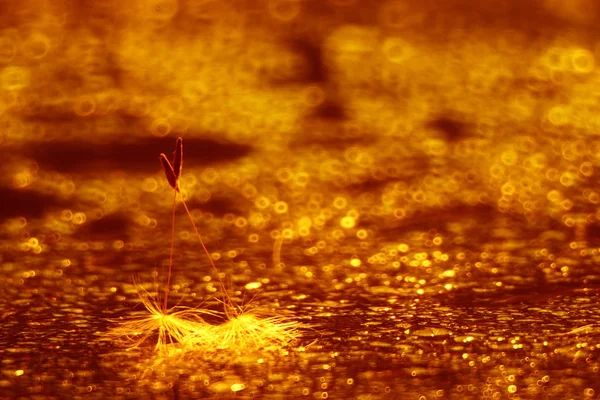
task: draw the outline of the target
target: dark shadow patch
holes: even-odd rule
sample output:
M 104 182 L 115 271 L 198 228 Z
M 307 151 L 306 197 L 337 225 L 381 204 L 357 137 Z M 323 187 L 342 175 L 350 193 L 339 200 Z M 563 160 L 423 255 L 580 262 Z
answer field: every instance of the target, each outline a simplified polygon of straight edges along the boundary
M 428 126 L 440 132 L 447 141 L 456 141 L 464 138 L 470 136 L 469 130 L 469 126 L 465 123 L 454 118 L 450 117 L 440 117 L 430 122 Z
M 86 224 L 83 229 L 78 232 L 86 236 L 90 240 L 109 240 L 117 237 L 123 239 L 123 234 L 127 232 L 132 223 L 131 219 L 121 214 L 114 214 L 102 218 L 98 220 L 93 220 Z
M 288 46 L 292 51 L 301 56 L 304 61 L 305 61 L 300 74 L 294 77 L 287 78 L 284 80 L 275 80 L 270 83 L 277 84 L 317 83 L 325 83 L 328 79 L 328 73 L 325 62 L 324 63 L 321 46 L 305 38 L 293 38 L 286 42 Z
M 349 182 L 345 185 L 340 185 L 345 189 L 347 193 L 353 197 L 358 196 L 362 194 L 369 193 L 379 194 L 388 182 L 395 179 L 391 178 L 387 179 L 378 179 L 370 178 L 360 182 L 355 183 L 353 182 Z
M 588 242 L 589 247 L 599 247 L 600 245 L 600 224 L 596 223 L 585 226 L 587 227 L 586 228 L 586 234 L 585 238 Z
M 327 120 L 336 121 L 346 120 L 346 114 L 342 106 L 336 102 L 330 101 L 326 101 L 316 108 L 312 116 L 315 117 Z
M 173 138 L 158 138 L 140 139 L 133 143 L 98 144 L 87 142 L 60 142 L 56 141 L 49 144 L 30 145 L 23 151 L 27 156 L 36 160 L 42 169 L 69 173 L 80 172 L 96 172 L 104 174 L 108 171 L 115 170 L 125 170 L 135 172 L 152 172 L 156 170 L 159 164 L 158 159 L 160 153 L 166 151 L 169 155 L 173 146 Z M 235 160 L 248 155 L 252 148 L 248 146 L 228 143 L 222 143 L 205 139 L 185 139 L 185 155 L 187 160 L 195 166 Z M 156 159 L 156 163 L 149 162 L 149 160 Z
M 0 220 L 8 218 L 20 217 L 31 218 L 38 218 L 42 216 L 46 210 L 64 205 L 54 197 L 27 190 L 12 189 L 4 187 L 0 189 L 0 197 L 2 204 L 0 208 Z

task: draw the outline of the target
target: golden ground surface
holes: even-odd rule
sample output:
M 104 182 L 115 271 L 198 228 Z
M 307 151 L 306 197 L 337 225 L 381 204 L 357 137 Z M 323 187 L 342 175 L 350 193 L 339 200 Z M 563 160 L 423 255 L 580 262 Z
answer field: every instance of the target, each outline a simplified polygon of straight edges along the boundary
M 163 398 L 504 399 L 591 399 L 600 397 L 600 182 L 600 67 L 599 4 L 594 0 L 410 1 L 312 0 L 128 0 L 82 1 L 3 0 L 0 4 L 0 156 L 0 398 Z M 248 315 L 225 326 L 220 345 L 209 335 L 186 336 L 205 351 L 188 351 L 181 336 L 166 352 L 154 352 L 152 340 L 132 350 L 108 335 L 117 320 L 148 317 L 133 283 L 135 277 L 152 296 L 162 292 L 169 260 L 173 193 L 157 159 L 161 151 L 169 155 L 178 136 L 185 142 L 181 192 L 235 303 L 277 322 L 294 321 L 305 326 L 297 340 L 247 345 L 243 340 L 266 328 Z M 174 258 L 169 307 L 205 307 L 209 324 L 218 325 L 223 306 L 216 277 L 180 204 L 176 210 Z M 158 329 L 173 321 L 156 310 L 149 324 Z

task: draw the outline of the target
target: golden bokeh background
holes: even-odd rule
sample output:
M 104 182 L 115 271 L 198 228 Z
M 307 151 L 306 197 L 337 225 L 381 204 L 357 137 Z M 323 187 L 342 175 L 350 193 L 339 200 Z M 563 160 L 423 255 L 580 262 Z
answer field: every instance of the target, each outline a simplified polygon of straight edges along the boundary
M 600 222 L 600 69 L 599 3 L 593 0 L 410 1 L 312 0 L 2 0 L 0 4 L 0 265 L 3 276 L 0 293 L 2 311 L 0 397 L 194 398 L 212 396 L 420 399 L 447 398 L 598 398 L 600 358 Z M 261 306 L 312 326 L 294 347 L 273 352 L 170 359 L 111 352 L 113 346 L 97 339 L 110 325 L 106 319 L 128 315 L 138 302 L 131 276 L 156 285 L 164 282 L 170 247 L 172 192 L 158 163 L 158 153 L 171 153 L 176 137 L 183 137 L 185 158 L 180 187 L 210 251 L 239 302 L 254 299 Z M 172 303 L 214 302 L 214 276 L 180 206 L 177 210 Z

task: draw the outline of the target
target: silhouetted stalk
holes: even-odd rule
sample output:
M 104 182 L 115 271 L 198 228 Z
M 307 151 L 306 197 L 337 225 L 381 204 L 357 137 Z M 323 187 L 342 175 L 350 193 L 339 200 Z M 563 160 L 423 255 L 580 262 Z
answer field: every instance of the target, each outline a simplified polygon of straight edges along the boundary
M 177 191 L 175 191 L 172 212 L 172 229 L 170 254 L 168 271 L 167 280 L 165 287 L 164 310 L 167 310 L 168 297 L 170 288 L 170 283 L 172 272 L 173 259 L 174 251 L 175 226 L 175 212 L 177 201 Z

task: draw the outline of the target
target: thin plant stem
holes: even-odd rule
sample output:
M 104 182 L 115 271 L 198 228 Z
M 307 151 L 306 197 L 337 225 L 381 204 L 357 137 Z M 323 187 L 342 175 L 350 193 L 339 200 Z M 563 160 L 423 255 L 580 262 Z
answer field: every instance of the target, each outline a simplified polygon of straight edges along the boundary
M 164 153 L 160 154 L 159 158 L 169 184 L 175 191 L 175 195 L 172 219 L 172 232 L 171 249 L 169 267 L 169 272 L 165 289 L 165 297 L 164 306 L 166 310 L 171 276 L 174 246 L 175 214 L 175 208 L 177 197 L 177 193 L 181 193 L 179 185 L 179 178 L 181 174 L 183 159 L 183 147 L 182 138 L 178 138 L 176 142 L 176 147 L 172 165 Z M 223 295 L 223 300 L 226 316 L 230 317 L 229 313 L 233 311 L 234 315 L 237 315 L 235 307 L 217 268 L 214 263 L 211 256 L 206 247 L 196 226 L 189 209 L 182 194 L 181 199 L 196 234 L 207 256 L 220 284 Z
M 170 283 L 172 272 L 174 249 L 175 224 L 175 211 L 177 203 L 177 190 L 174 194 L 174 199 L 172 211 L 172 229 L 170 255 L 169 262 L 169 266 L 166 285 L 165 285 L 164 308 L 165 312 L 167 310 L 168 302 L 168 298 L 170 287 Z

